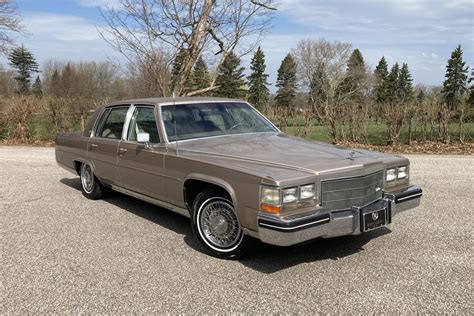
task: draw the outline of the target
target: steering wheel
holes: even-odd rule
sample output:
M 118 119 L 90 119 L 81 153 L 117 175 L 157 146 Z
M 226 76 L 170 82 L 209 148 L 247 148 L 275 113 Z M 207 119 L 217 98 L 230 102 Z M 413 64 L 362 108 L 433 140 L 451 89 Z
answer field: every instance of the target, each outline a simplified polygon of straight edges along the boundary
M 238 123 L 229 128 L 229 131 L 234 129 L 238 127 L 244 126 L 249 127 L 249 125 L 245 123 Z

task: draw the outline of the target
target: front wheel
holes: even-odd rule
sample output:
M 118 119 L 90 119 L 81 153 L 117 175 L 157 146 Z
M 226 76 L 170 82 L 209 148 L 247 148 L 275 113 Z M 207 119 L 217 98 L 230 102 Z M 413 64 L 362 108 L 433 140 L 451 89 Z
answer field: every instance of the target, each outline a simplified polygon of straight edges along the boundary
M 249 247 L 249 237 L 245 235 L 236 216 L 233 204 L 225 195 L 217 192 L 201 192 L 196 198 L 193 204 L 192 225 L 194 233 L 196 237 L 211 255 L 221 258 L 230 259 L 237 259 L 243 256 Z
M 103 189 L 102 185 L 99 181 L 95 176 L 90 165 L 86 163 L 82 163 L 80 171 L 81 189 L 84 196 L 90 199 L 96 200 L 101 198 L 103 194 Z

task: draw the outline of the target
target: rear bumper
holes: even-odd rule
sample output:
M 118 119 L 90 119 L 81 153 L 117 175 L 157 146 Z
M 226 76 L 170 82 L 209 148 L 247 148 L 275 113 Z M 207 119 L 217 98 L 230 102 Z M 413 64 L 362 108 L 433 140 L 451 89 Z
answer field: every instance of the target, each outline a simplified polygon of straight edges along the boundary
M 412 186 L 397 192 L 385 193 L 383 198 L 371 204 L 361 208 L 355 207 L 347 210 L 331 211 L 320 210 L 296 216 L 284 218 L 272 216 L 260 211 L 258 215 L 259 238 L 264 242 L 271 244 L 283 246 L 288 246 L 299 243 L 318 238 L 328 238 L 346 235 L 358 235 L 364 232 L 361 217 L 365 214 L 371 213 L 377 210 L 385 209 L 385 225 L 391 223 L 392 217 L 399 213 L 418 206 L 421 200 L 422 192 L 421 188 L 417 186 Z

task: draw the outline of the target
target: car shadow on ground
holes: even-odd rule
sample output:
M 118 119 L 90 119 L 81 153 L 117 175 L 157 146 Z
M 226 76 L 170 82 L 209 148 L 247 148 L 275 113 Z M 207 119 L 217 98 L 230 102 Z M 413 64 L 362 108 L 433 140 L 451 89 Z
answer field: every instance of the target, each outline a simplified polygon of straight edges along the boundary
M 120 208 L 133 214 L 139 216 L 152 222 L 175 232 L 181 235 L 190 236 L 192 235 L 189 219 L 183 216 L 149 203 L 109 189 L 102 200 Z M 79 178 L 62 178 L 60 182 L 81 192 L 81 184 Z M 200 248 L 196 241 L 194 248 Z
M 373 239 L 391 233 L 390 229 L 385 227 L 357 236 L 345 236 L 326 239 L 319 239 L 297 245 L 286 247 L 282 247 L 266 244 L 258 241 L 253 248 L 249 257 L 239 260 L 243 265 L 266 274 L 274 273 L 303 263 L 307 263 L 325 260 L 336 260 L 353 255 L 364 250 L 364 246 Z
M 321 239 L 303 244 L 287 247 L 279 247 L 263 243 L 256 239 L 253 244 L 250 253 L 244 258 L 238 261 L 243 265 L 260 272 L 268 274 L 274 273 L 300 264 L 324 260 L 337 260 L 354 254 L 364 250 L 364 246 L 372 239 L 391 233 L 390 229 L 385 227 L 359 236 L 346 236 L 328 239 Z M 190 224 L 189 219 L 154 205 L 126 195 L 112 191 L 106 194 L 105 201 L 131 213 L 141 217 L 184 236 L 184 242 L 193 249 L 200 252 L 205 252 L 193 235 Z M 79 178 L 62 178 L 60 182 L 79 191 L 81 190 L 81 186 Z

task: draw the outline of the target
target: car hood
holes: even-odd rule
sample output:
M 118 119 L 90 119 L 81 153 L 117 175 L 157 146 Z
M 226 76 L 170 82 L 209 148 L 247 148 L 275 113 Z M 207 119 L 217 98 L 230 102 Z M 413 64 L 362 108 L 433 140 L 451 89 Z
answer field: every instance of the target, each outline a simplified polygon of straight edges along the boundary
M 251 169 L 258 173 L 267 174 L 273 177 L 278 177 L 277 173 L 290 169 L 306 173 L 317 173 L 338 168 L 346 168 L 352 165 L 382 163 L 383 159 L 389 159 L 390 156 L 380 153 L 362 150 L 343 148 L 320 142 L 311 141 L 281 133 L 256 133 L 254 134 L 240 134 L 198 139 L 179 142 L 178 149 L 180 155 L 198 157 L 207 161 L 223 165 L 227 167 L 237 167 Z M 253 163 L 254 167 L 248 165 Z

